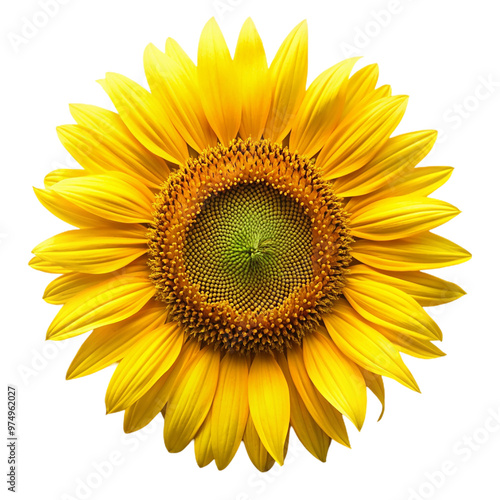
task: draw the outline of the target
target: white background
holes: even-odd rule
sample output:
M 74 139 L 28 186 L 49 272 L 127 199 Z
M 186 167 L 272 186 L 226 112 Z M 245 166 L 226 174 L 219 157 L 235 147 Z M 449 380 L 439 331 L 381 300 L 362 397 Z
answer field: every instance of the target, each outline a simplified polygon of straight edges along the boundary
M 67 0 L 29 38 L 20 39 L 28 21 L 44 22 L 39 0 L 7 1 L 2 6 L 1 153 L 1 243 L 2 367 L 7 366 L 4 381 L 18 386 L 19 477 L 17 499 L 199 498 L 225 500 L 257 500 L 294 498 L 400 500 L 437 499 L 441 500 L 500 499 L 500 423 L 498 294 L 498 183 L 500 128 L 499 8 L 495 0 L 458 1 L 448 0 L 306 1 L 230 0 L 169 1 Z M 32 191 L 50 170 L 74 165 L 56 137 L 55 126 L 72 122 L 67 103 L 80 102 L 111 106 L 96 80 L 109 71 L 120 72 L 144 84 L 141 52 L 150 41 L 162 49 L 166 37 L 173 37 L 196 59 L 197 41 L 205 21 L 216 16 L 233 51 L 240 26 L 251 15 L 261 33 L 270 60 L 285 35 L 305 17 L 310 31 L 310 78 L 349 54 L 365 55 L 357 67 L 376 61 L 380 66 L 380 84 L 392 84 L 394 94 L 410 94 L 409 107 L 398 132 L 432 128 L 441 130 L 439 143 L 421 165 L 454 165 L 454 176 L 436 195 L 456 205 L 464 212 L 438 231 L 471 251 L 474 259 L 459 267 L 440 270 L 437 275 L 458 282 L 469 294 L 455 303 L 430 310 L 443 329 L 445 358 L 434 360 L 406 359 L 423 392 L 416 394 L 387 380 L 387 411 L 378 424 L 379 403 L 371 397 L 365 426 L 360 434 L 350 425 L 351 450 L 332 444 L 326 465 L 316 461 L 292 438 L 286 465 L 261 475 L 253 468 L 242 446 L 231 466 L 219 473 L 214 465 L 198 470 L 192 446 L 173 456 L 164 450 L 160 417 L 141 433 L 125 436 L 122 431 L 122 414 L 105 416 L 104 393 L 113 369 L 73 381 L 65 381 L 65 371 L 83 339 L 78 338 L 59 343 L 44 342 L 45 330 L 58 308 L 42 302 L 42 292 L 51 277 L 27 268 L 31 249 L 39 242 L 67 227 L 39 205 Z M 96 472 L 100 463 L 114 459 L 114 465 Z M 6 447 L 2 445 L 1 461 L 6 464 Z

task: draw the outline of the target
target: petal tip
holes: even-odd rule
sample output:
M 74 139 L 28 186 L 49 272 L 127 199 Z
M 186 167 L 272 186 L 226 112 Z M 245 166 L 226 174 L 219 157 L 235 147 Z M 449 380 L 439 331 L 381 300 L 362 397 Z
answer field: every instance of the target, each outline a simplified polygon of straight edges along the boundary
M 220 30 L 219 24 L 218 24 L 216 19 L 215 16 L 212 16 L 203 27 L 202 34 L 208 30 Z
M 255 28 L 255 24 L 252 18 L 252 17 L 248 16 L 245 20 L 242 27 L 246 27 L 249 26 L 253 28 Z
M 307 19 L 303 19 L 297 26 L 298 29 L 306 30 L 307 32 L 308 28 L 308 24 Z
M 105 402 L 106 406 L 106 415 L 113 413 L 115 413 L 123 409 L 119 407 L 119 401 L 110 401 L 107 397 Z

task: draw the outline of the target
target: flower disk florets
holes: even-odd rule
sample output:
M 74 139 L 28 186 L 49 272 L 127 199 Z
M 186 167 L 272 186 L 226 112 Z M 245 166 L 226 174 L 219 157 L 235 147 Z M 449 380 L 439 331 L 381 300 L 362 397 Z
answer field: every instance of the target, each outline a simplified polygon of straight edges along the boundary
M 221 145 L 208 149 L 169 178 L 158 195 L 155 204 L 154 223 L 149 231 L 151 277 L 157 289 L 157 297 L 168 305 L 172 319 L 181 323 L 189 336 L 221 348 L 243 352 L 282 349 L 300 342 L 305 333 L 319 323 L 321 314 L 329 311 L 342 289 L 345 271 L 349 264 L 349 245 L 351 241 L 344 212 L 329 183 L 320 178 L 311 160 L 291 153 L 287 148 L 267 141 L 235 140 L 227 148 Z

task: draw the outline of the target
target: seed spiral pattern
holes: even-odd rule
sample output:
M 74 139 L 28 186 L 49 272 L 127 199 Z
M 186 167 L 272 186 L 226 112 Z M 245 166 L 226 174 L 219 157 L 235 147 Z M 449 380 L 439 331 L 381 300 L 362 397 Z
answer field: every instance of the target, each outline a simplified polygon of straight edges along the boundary
M 215 303 L 225 301 L 238 312 L 268 310 L 278 306 L 294 291 L 310 282 L 312 275 L 312 233 L 311 222 L 299 205 L 292 199 L 263 183 L 237 185 L 208 199 L 188 231 L 184 248 L 184 258 L 189 282 L 200 285 L 200 293 L 205 294 L 208 301 Z
M 157 289 L 156 298 L 166 303 L 171 318 L 183 325 L 187 335 L 218 348 L 243 352 L 289 348 L 300 341 L 307 332 L 318 325 L 322 314 L 330 311 L 344 284 L 344 275 L 350 261 L 349 246 L 351 240 L 345 214 L 329 183 L 321 180 L 311 160 L 289 152 L 288 148 L 264 141 L 238 140 L 226 147 L 221 145 L 206 150 L 169 177 L 157 196 L 154 206 L 154 221 L 149 230 L 149 255 L 150 277 Z

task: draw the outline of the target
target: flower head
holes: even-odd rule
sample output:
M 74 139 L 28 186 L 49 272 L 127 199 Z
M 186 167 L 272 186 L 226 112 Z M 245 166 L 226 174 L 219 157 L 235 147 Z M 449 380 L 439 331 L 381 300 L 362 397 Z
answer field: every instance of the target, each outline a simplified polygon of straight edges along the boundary
M 262 42 L 251 20 L 244 23 L 233 58 L 214 19 L 202 31 L 196 66 L 175 42 L 168 38 L 164 53 L 150 44 L 143 58 L 150 91 L 113 72 L 100 82 L 118 112 L 87 105 L 70 106 L 76 124 L 58 127 L 59 139 L 83 168 L 53 171 L 45 179 L 45 189 L 34 190 L 42 205 L 74 228 L 37 245 L 31 266 L 42 271 L 60 274 L 44 291 L 47 303 L 64 304 L 49 327 L 47 337 L 56 341 L 92 331 L 69 367 L 68 378 L 81 377 L 118 362 L 106 394 L 107 412 L 125 411 L 125 432 L 137 431 L 163 412 L 165 445 L 170 452 L 181 452 L 193 439 L 197 463 L 203 467 L 214 459 L 218 468 L 227 467 L 243 440 L 252 463 L 262 472 L 285 459 L 290 426 L 311 454 L 324 462 L 332 439 L 349 447 L 344 416 L 360 430 L 365 417 L 368 387 L 384 403 L 383 376 L 392 378 L 414 390 L 419 389 L 399 352 L 428 359 L 444 355 L 433 342 L 442 338 L 441 330 L 422 307 L 443 304 L 464 295 L 460 287 L 421 271 L 469 260 L 469 252 L 430 231 L 459 213 L 453 205 L 428 197 L 452 174 L 449 167 L 416 167 L 431 149 L 437 134 L 431 130 L 392 136 L 406 109 L 407 96 L 392 96 L 389 85 L 377 87 L 378 67 L 370 64 L 351 75 L 356 59 L 345 60 L 320 74 L 307 88 L 307 27 L 304 21 L 291 32 L 268 67 Z

